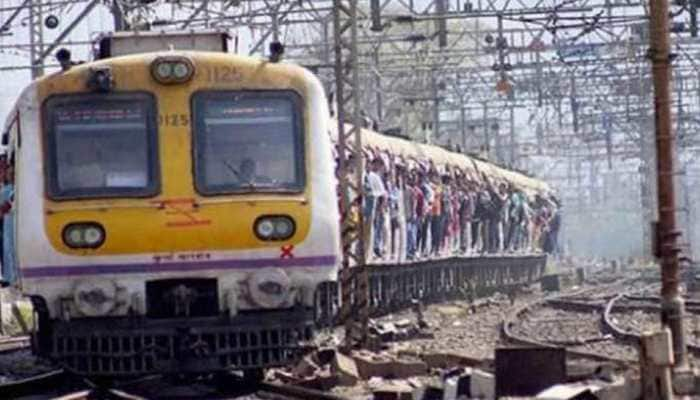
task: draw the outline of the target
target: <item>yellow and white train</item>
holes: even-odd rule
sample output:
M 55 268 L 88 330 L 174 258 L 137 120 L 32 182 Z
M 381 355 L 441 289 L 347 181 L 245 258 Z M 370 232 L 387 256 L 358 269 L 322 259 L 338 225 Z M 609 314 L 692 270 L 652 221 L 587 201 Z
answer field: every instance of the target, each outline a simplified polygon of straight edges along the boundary
M 144 52 L 74 64 L 63 53 L 63 70 L 35 81 L 23 91 L 4 128 L 9 158 L 15 165 L 14 229 L 14 266 L 19 271 L 18 287 L 33 300 L 39 323 L 35 350 L 79 373 L 115 376 L 174 371 L 207 371 L 231 367 L 257 373 L 263 368 L 287 363 L 311 332 L 315 289 L 320 282 L 335 281 L 340 260 L 339 227 L 327 102 L 318 78 L 301 67 L 211 51 Z M 124 46 L 115 35 L 103 53 L 122 51 Z
M 289 363 L 313 331 L 316 290 L 321 283 L 336 281 L 341 259 L 339 217 L 332 151 L 335 125 L 331 120 L 323 87 L 315 76 L 301 67 L 228 54 L 222 35 L 154 35 L 141 33 L 135 37 L 117 34 L 102 40 L 97 61 L 74 65 L 64 51 L 60 58 L 63 70 L 33 82 L 22 93 L 6 122 L 3 136 L 8 158 L 14 167 L 13 227 L 4 232 L 3 271 L 16 270 L 16 285 L 33 300 L 39 328 L 33 344 L 36 351 L 75 372 L 95 376 L 117 376 L 238 369 L 257 377 L 263 368 Z M 551 192 L 547 184 L 463 155 L 362 130 L 365 147 L 409 159 L 429 160 L 439 167 L 447 166 L 509 182 L 529 194 Z M 169 47 L 198 49 L 158 51 Z

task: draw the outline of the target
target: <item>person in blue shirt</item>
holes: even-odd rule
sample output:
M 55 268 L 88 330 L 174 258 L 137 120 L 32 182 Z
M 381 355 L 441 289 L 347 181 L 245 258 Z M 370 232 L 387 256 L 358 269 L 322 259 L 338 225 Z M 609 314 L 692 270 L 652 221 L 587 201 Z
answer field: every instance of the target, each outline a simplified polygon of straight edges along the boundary
M 0 177 L 4 182 L 0 191 L 0 216 L 2 219 L 2 282 L 4 286 L 12 285 L 16 283 L 17 279 L 14 245 L 14 210 L 13 206 L 14 194 L 14 170 L 12 162 L 8 163 L 5 158 L 0 164 Z

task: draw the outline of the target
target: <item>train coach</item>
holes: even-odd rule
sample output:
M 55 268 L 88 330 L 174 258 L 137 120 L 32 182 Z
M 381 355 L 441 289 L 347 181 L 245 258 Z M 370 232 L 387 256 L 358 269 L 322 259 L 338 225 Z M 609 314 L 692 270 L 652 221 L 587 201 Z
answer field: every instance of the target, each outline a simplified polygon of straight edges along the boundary
M 164 39 L 172 42 L 197 40 L 196 48 L 220 51 L 152 51 L 169 47 L 162 37 L 141 34 L 135 42 L 117 34 L 102 41 L 96 61 L 77 64 L 62 52 L 62 70 L 37 80 L 24 89 L 6 123 L 4 137 L 14 190 L 12 209 L 13 226 L 3 232 L 14 239 L 14 245 L 4 249 L 3 271 L 17 271 L 15 284 L 33 301 L 39 328 L 33 345 L 37 352 L 80 374 L 111 376 L 238 369 L 256 378 L 264 368 L 288 363 L 311 334 L 315 286 L 336 279 L 340 245 L 327 102 L 318 78 L 301 67 L 223 53 L 226 40 L 220 35 Z
M 415 228 L 406 227 L 410 223 L 419 225 L 430 223 L 425 219 L 438 218 L 442 227 L 451 239 L 440 240 L 438 255 L 432 250 L 430 258 L 471 255 L 488 252 L 498 256 L 509 252 L 528 253 L 553 252 L 553 243 L 544 243 L 545 232 L 559 230 L 550 228 L 561 205 L 554 190 L 545 182 L 515 171 L 510 170 L 478 157 L 448 150 L 437 146 L 419 143 L 405 138 L 379 133 L 369 129 L 360 129 L 365 182 L 365 199 L 372 196 L 368 177 L 372 163 L 380 163 L 378 173 L 384 195 L 380 196 L 381 206 L 370 208 L 366 200 L 361 208 L 365 222 L 369 222 L 367 231 L 389 231 L 379 235 L 390 237 L 391 256 L 366 254 L 366 262 L 375 263 L 415 261 L 413 244 L 416 240 Z M 414 192 L 419 188 L 425 198 L 432 196 L 429 192 L 439 191 L 435 198 L 427 201 L 425 206 L 416 205 Z M 488 230 L 493 231 L 489 243 L 482 243 L 481 250 L 476 250 L 474 245 L 479 238 L 481 242 L 489 240 L 480 237 Z M 360 211 L 360 204 L 356 201 L 348 214 L 352 217 Z M 330 133 L 337 144 L 337 120 Z M 440 204 L 438 216 L 433 214 L 435 202 Z M 423 226 L 429 236 L 439 233 Z M 382 214 L 379 221 L 372 214 Z M 367 253 L 370 246 L 364 245 Z M 365 241 L 369 235 L 365 231 Z
M 441 173 L 451 169 L 460 171 L 472 180 L 481 181 L 484 176 L 496 182 L 506 183 L 523 192 L 530 198 L 537 196 L 556 197 L 556 193 L 550 185 L 543 181 L 503 167 L 475 156 L 449 150 L 433 145 L 416 142 L 403 137 L 386 135 L 363 127 L 360 131 L 363 145 L 363 158 L 365 162 L 374 157 L 383 157 L 390 161 L 400 159 L 403 165 L 411 164 L 418 166 L 422 164 L 424 169 L 433 168 Z M 331 125 L 331 135 L 333 142 L 337 144 L 337 119 Z M 430 167 L 425 166 L 430 163 Z

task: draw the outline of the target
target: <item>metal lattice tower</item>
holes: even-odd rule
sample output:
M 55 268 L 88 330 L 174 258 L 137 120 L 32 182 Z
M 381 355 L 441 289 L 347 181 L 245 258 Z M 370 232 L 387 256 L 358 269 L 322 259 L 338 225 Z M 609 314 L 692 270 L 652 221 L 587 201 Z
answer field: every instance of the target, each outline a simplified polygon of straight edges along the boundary
M 369 303 L 368 292 L 368 276 L 365 267 L 365 246 L 371 246 L 363 241 L 366 221 L 361 212 L 356 214 L 358 219 L 353 221 L 351 209 L 362 206 L 363 179 L 362 146 L 360 131 L 360 98 L 358 94 L 357 41 L 357 0 L 334 0 L 333 7 L 335 62 L 335 98 L 337 105 L 339 176 L 341 196 L 342 220 L 342 235 L 341 239 L 343 256 L 340 278 L 342 291 L 341 298 L 342 302 L 340 316 L 345 323 L 346 331 L 346 346 L 363 345 L 366 341 Z
M 43 60 L 42 55 L 44 52 L 43 15 L 43 7 L 42 0 L 29 0 L 28 4 L 29 12 L 29 22 L 28 27 L 29 31 L 30 53 L 31 73 L 32 79 L 36 79 L 44 74 Z

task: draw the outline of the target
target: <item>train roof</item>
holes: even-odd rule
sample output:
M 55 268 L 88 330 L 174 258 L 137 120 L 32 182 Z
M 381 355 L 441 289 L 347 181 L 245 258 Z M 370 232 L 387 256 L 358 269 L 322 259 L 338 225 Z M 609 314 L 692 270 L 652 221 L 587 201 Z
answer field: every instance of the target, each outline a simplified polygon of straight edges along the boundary
M 456 168 L 473 179 L 481 181 L 481 175 L 486 175 L 489 179 L 499 182 L 507 182 L 532 197 L 536 195 L 545 196 L 555 195 L 553 189 L 545 182 L 499 166 L 493 163 L 463 154 L 450 151 L 440 147 L 416 142 L 392 136 L 385 135 L 362 127 L 361 132 L 364 151 L 377 151 L 386 153 L 394 157 L 398 157 L 406 163 L 416 163 L 427 168 L 432 166 L 440 172 Z M 337 124 L 334 120 L 330 129 L 333 140 L 337 142 Z

